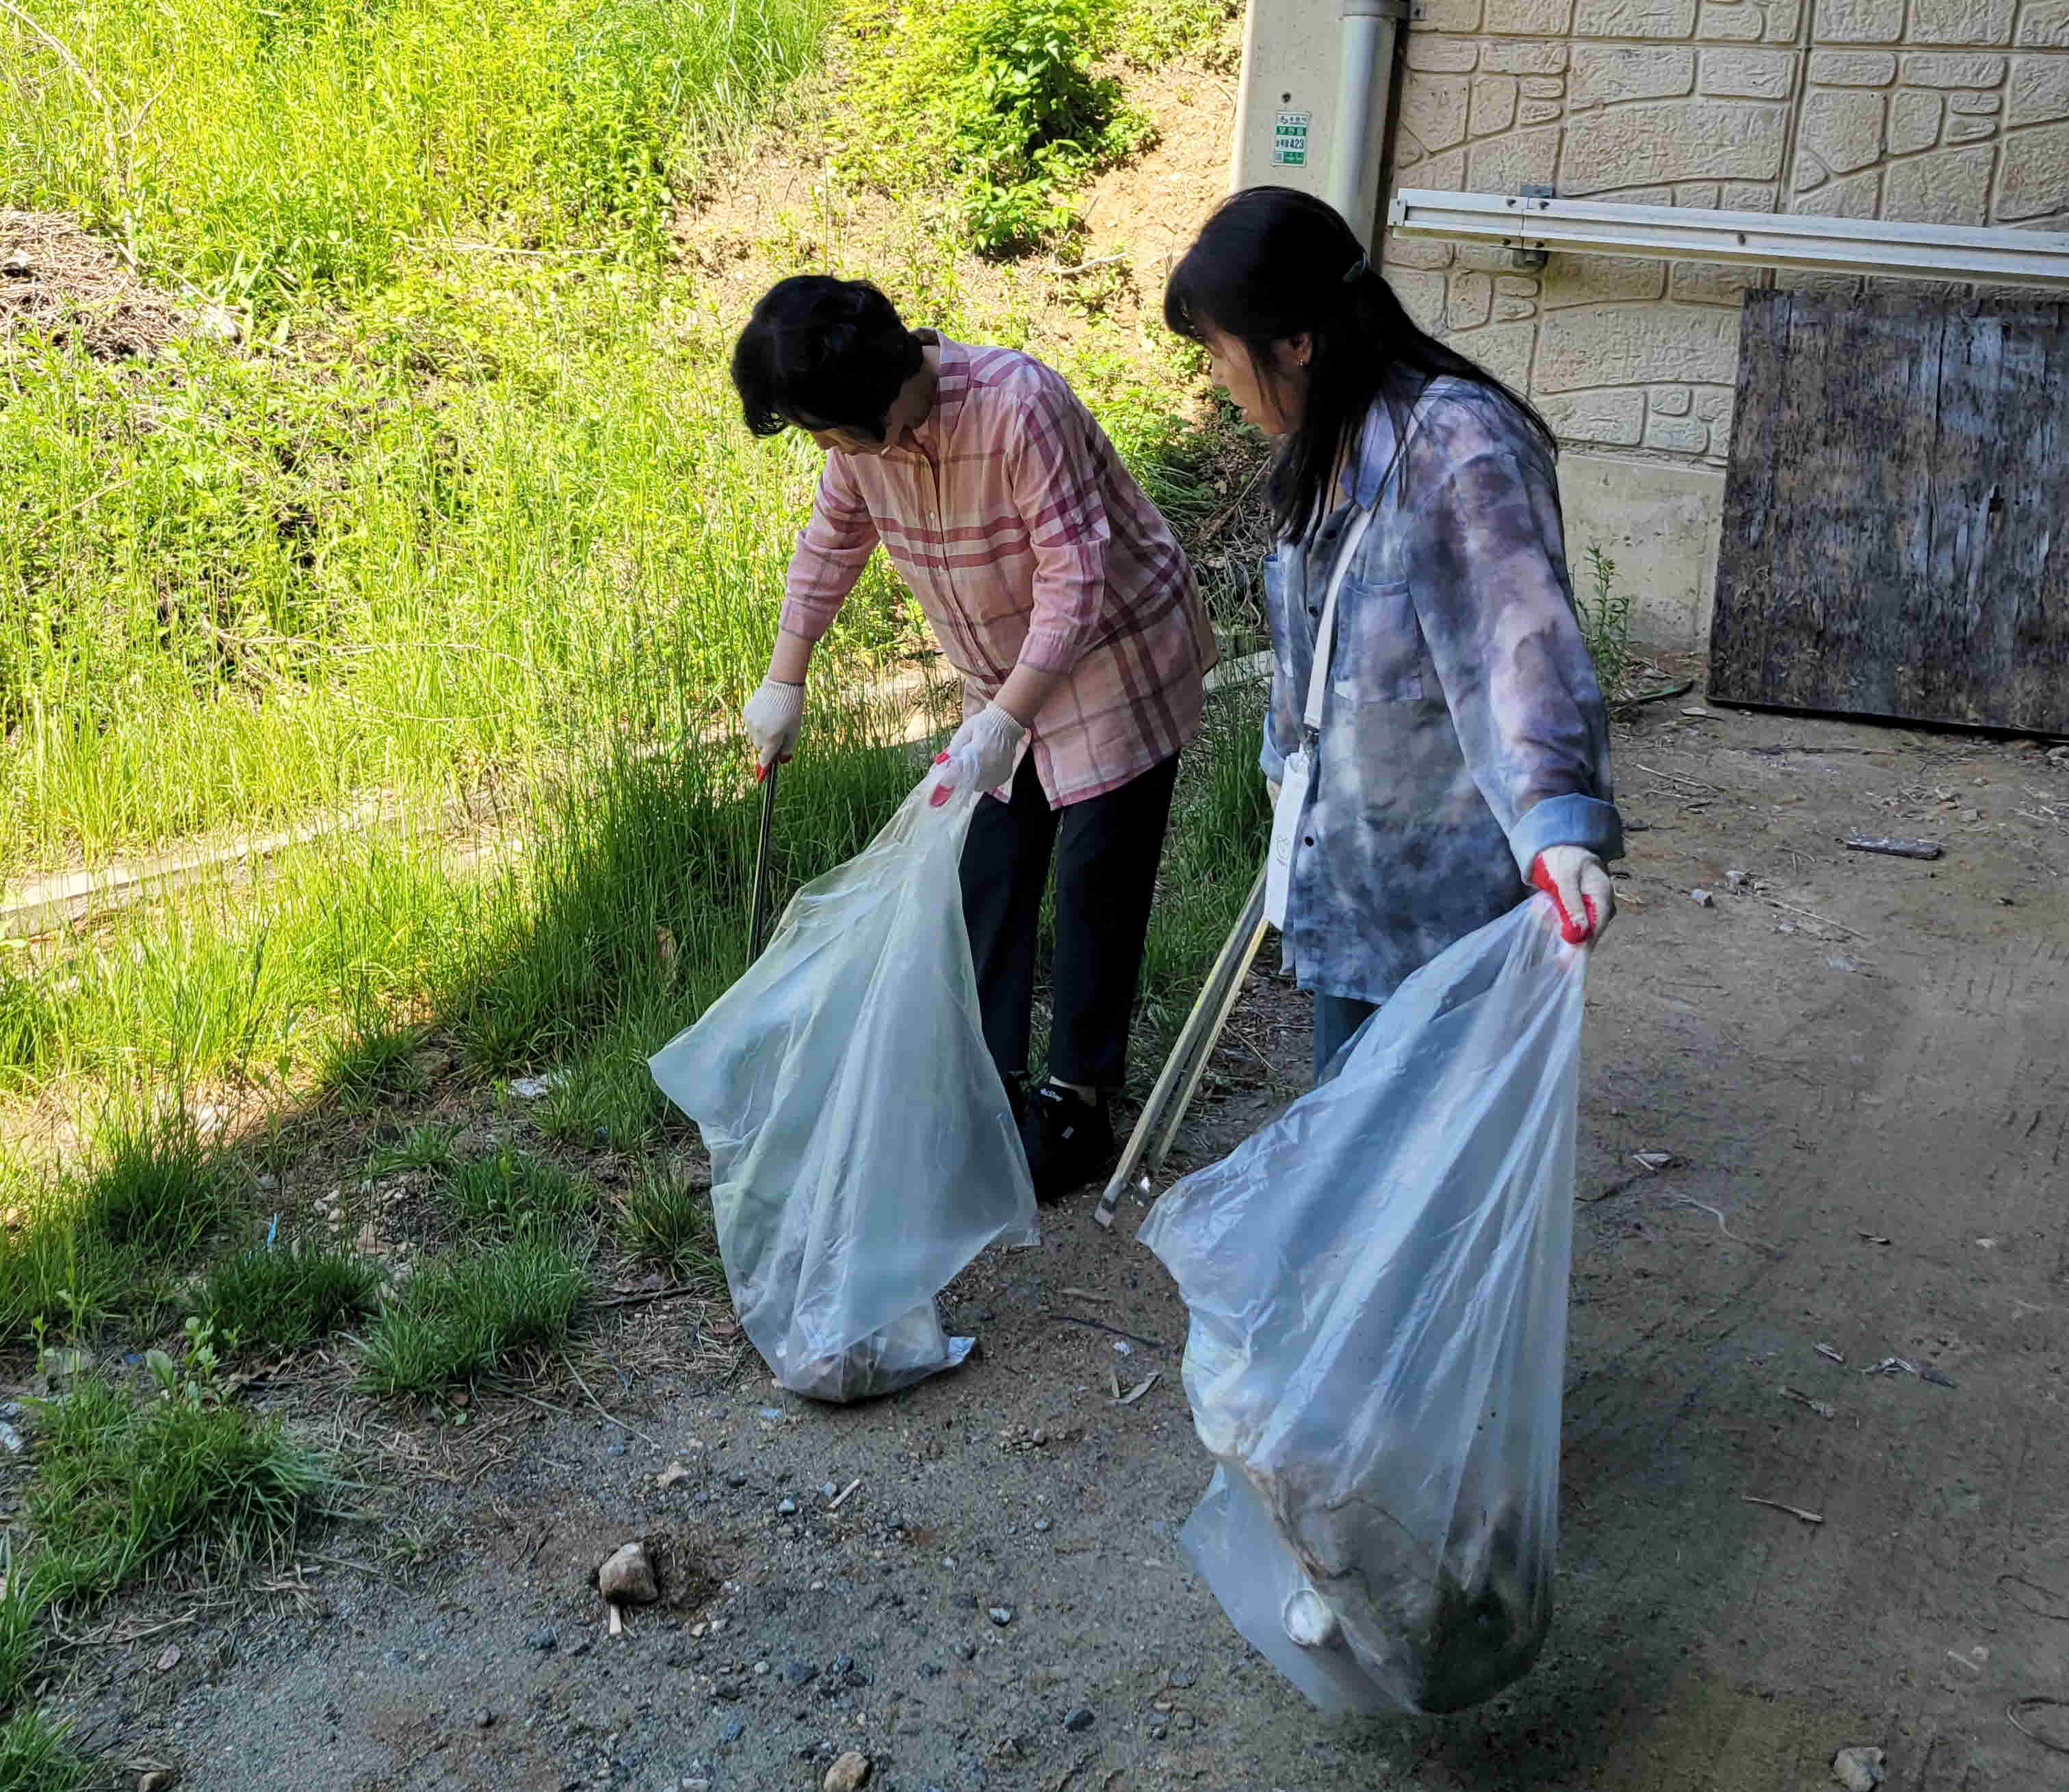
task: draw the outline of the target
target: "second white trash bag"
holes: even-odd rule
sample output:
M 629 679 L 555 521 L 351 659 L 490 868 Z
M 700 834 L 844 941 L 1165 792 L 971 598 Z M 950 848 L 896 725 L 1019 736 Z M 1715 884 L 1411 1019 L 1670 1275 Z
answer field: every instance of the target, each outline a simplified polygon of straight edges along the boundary
M 1183 1377 L 1200 1438 L 1221 1466 L 1181 1537 L 1187 1553 L 1244 1636 L 1325 1711 L 1447 1712 L 1484 1699 L 1531 1667 L 1550 1623 L 1585 952 L 1562 943 L 1541 897 L 1454 945 L 1406 982 L 1340 1055 L 1330 1077 L 1220 1163 L 1184 1179 L 1159 1201 L 1139 1235 L 1172 1272 L 1190 1311 Z
M 762 956 L 696 1023 L 649 1060 L 657 1084 L 700 1127 L 712 1160 L 713 1211 L 728 1283 L 747 1334 L 784 1387 L 816 1398 L 842 1402 L 888 1392 L 962 1361 L 973 1341 L 945 1337 L 935 1308 L 937 1294 L 990 1243 L 1038 1243 L 1034 1190 L 1005 1088 L 985 1044 L 960 888 L 960 857 L 980 794 L 959 792 L 933 809 L 923 785 L 859 855 L 797 892 Z

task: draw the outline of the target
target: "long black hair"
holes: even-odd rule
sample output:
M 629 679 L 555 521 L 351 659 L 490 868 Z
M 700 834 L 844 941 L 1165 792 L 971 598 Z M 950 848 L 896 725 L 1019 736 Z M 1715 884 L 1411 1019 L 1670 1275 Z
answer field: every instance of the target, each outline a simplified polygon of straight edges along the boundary
M 1341 216 L 1321 199 L 1286 187 L 1259 186 L 1233 194 L 1216 210 L 1171 275 L 1165 292 L 1164 317 L 1172 331 L 1198 341 L 1207 332 L 1242 342 L 1267 386 L 1277 378 L 1274 345 L 1304 333 L 1311 338 L 1312 354 L 1302 373 L 1300 422 L 1279 451 L 1271 488 L 1274 524 L 1281 537 L 1307 534 L 1334 508 L 1330 489 L 1340 459 L 1353 453 L 1372 404 L 1384 399 L 1402 426 L 1421 390 L 1434 378 L 1450 375 L 1487 388 L 1513 404 L 1556 454 L 1554 434 L 1533 407 L 1486 370 L 1416 325 Z
M 779 281 L 757 303 L 734 347 L 730 372 L 749 427 L 756 435 L 771 435 L 791 425 L 854 430 L 879 440 L 886 435 L 888 414 L 905 382 L 924 365 L 924 349 L 882 292 L 868 282 L 843 280 L 824 276 L 797 276 Z

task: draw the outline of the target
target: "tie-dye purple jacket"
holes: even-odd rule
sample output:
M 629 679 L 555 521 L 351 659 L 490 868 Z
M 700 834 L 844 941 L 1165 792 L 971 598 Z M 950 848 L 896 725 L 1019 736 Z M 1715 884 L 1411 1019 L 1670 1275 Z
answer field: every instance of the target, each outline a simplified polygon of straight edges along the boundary
M 1573 606 L 1553 457 L 1516 407 L 1476 383 L 1447 378 L 1431 382 L 1415 406 L 1398 465 L 1396 427 L 1384 402 L 1373 406 L 1345 500 L 1305 541 L 1283 541 L 1263 567 L 1275 666 L 1261 763 L 1275 782 L 1301 737 L 1315 634 L 1337 547 L 1359 504 L 1378 504 L 1341 589 L 1318 755 L 1293 871 L 1283 943 L 1286 964 L 1304 988 L 1377 1002 L 1443 948 L 1524 900 L 1532 860 L 1548 845 L 1577 843 L 1608 859 L 1622 853 L 1622 825 L 1613 802 L 1605 705 Z

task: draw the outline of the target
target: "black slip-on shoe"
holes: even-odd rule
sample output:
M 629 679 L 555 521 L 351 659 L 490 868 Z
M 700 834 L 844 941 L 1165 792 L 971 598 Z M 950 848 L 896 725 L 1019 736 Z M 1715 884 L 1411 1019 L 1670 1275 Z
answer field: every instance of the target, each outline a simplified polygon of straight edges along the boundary
M 1051 1201 L 1101 1176 L 1111 1165 L 1116 1145 L 1108 1107 L 1103 1098 L 1093 1103 L 1053 1083 L 1045 1083 L 1030 1093 L 1021 1129 L 1037 1198 Z

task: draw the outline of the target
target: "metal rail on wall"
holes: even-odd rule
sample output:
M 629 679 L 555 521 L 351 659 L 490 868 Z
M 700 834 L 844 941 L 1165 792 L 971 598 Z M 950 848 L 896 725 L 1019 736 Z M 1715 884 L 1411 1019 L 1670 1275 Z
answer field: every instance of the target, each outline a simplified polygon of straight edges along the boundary
M 1401 190 L 1389 206 L 1388 230 L 1398 236 L 1500 243 L 1527 255 L 1549 251 L 1703 261 L 1900 278 L 1977 282 L 2069 289 L 2069 235 L 2002 227 L 1974 227 L 1609 202 L 1531 195 Z

